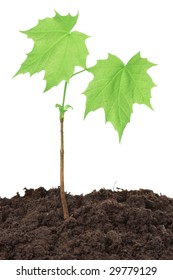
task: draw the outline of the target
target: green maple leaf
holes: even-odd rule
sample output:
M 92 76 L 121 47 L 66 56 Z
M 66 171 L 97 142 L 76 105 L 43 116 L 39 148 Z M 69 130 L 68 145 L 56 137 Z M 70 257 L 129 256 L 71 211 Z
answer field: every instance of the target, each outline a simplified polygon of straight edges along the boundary
M 66 16 L 60 16 L 57 12 L 53 18 L 47 18 L 40 20 L 36 26 L 29 30 L 22 32 L 34 41 L 34 46 L 31 52 L 28 54 L 26 59 L 23 63 L 18 71 L 15 76 L 19 74 L 23 74 L 28 72 L 32 75 L 45 69 L 45 74 L 44 78 L 46 81 L 46 86 L 45 91 L 57 85 L 63 80 L 68 82 L 74 71 L 75 66 L 79 66 L 86 69 L 86 59 L 88 51 L 84 41 L 89 37 L 82 33 L 76 31 L 70 32 L 76 23 L 79 15 L 74 16 L 74 17 L 69 14 Z
M 147 70 L 151 67 L 155 65 L 147 60 L 148 59 L 141 58 L 140 53 L 138 53 L 132 57 L 126 65 L 117 57 L 110 54 L 106 60 L 102 60 L 98 61 L 96 65 L 88 69 L 94 76 L 94 78 L 90 83 L 88 87 L 84 93 L 82 93 L 86 95 L 86 104 L 85 117 L 89 112 L 94 111 L 100 108 L 104 108 L 106 122 L 110 122 L 114 127 L 118 131 L 120 141 L 125 128 L 130 119 L 133 108 L 133 103 L 144 104 L 148 106 L 148 107 L 152 108 L 150 101 L 151 97 L 151 90 L 155 85 L 152 80 L 150 76 L 147 74 Z

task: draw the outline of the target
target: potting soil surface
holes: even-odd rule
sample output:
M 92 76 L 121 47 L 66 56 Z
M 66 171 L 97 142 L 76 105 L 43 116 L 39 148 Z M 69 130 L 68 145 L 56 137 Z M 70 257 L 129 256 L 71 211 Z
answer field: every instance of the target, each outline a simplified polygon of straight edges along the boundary
M 53 188 L 48 191 L 41 187 L 35 190 L 33 189 L 25 189 L 25 195 L 21 196 L 18 194 L 11 199 L 5 198 L 0 198 L 0 259 L 3 260 L 101 260 L 158 260 L 162 259 L 173 260 L 173 199 L 166 196 L 153 193 L 153 191 L 141 189 L 132 191 L 122 190 L 112 190 L 102 189 L 86 195 L 75 195 L 67 194 L 67 199 L 70 215 L 70 219 L 64 220 L 60 199 L 60 192 L 59 188 Z

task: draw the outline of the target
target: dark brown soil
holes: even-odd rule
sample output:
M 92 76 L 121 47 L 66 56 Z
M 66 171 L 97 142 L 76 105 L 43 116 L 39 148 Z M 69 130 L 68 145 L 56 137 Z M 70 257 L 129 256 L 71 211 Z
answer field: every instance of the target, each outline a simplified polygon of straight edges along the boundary
M 26 189 L 23 198 L 18 194 L 14 197 L 10 199 L 4 198 L 0 198 L 0 259 L 5 260 L 12 260 L 16 259 L 21 260 L 32 260 L 37 259 L 46 260 L 64 260 L 75 259 L 79 260 L 104 259 L 136 260 L 153 259 L 157 260 L 162 259 L 173 260 L 173 199 L 160 195 L 154 193 L 150 190 L 128 191 L 126 190 L 114 191 L 103 189 L 91 193 L 84 196 L 67 194 L 67 198 L 71 217 L 64 221 L 61 208 L 59 188 L 51 189 L 47 192 L 43 187 L 35 190 L 31 189 Z

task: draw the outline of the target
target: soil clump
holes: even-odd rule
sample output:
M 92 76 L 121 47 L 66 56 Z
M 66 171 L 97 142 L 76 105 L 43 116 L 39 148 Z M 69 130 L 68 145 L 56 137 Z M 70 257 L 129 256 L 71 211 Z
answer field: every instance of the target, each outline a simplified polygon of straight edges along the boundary
M 141 189 L 132 191 L 122 190 L 115 191 L 104 189 L 98 191 L 94 191 L 86 195 L 75 195 L 67 194 L 67 200 L 71 216 L 68 220 L 63 220 L 63 216 L 60 199 L 60 192 L 59 188 L 53 188 L 47 191 L 42 187 L 35 189 L 25 189 L 25 195 L 21 196 L 18 194 L 11 199 L 5 198 L 0 198 L 0 260 L 7 260 L 99 260 L 149 260 L 153 259 L 158 260 L 162 259 L 173 260 L 173 199 L 163 195 L 159 195 L 150 190 Z

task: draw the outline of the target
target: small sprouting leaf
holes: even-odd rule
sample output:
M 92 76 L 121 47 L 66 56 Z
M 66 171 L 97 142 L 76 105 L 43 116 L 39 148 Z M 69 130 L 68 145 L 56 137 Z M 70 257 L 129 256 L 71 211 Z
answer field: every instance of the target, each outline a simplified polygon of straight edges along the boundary
M 73 111 L 73 107 L 70 105 L 65 105 L 64 110 L 64 111 L 68 111 L 68 109 L 72 109 Z
M 62 105 L 58 104 L 56 104 L 55 107 L 59 109 L 60 114 L 60 118 L 63 118 L 65 113 L 66 112 L 70 109 L 72 109 L 74 108 L 70 105 L 66 105 L 63 107 Z
M 96 65 L 88 69 L 94 76 L 88 87 L 84 93 L 86 96 L 86 105 L 85 116 L 90 112 L 102 108 L 104 109 L 106 122 L 111 122 L 111 123 L 117 131 L 119 135 L 119 139 L 121 139 L 124 130 L 128 122 L 130 122 L 130 119 L 134 103 L 144 104 L 151 108 L 150 97 L 151 99 L 151 90 L 155 85 L 152 80 L 150 76 L 147 74 L 147 70 L 151 67 L 155 65 L 147 60 L 148 59 L 141 58 L 140 53 L 138 53 L 132 57 L 126 65 L 117 57 L 110 54 L 106 60 L 102 60 L 98 61 Z
M 55 104 L 55 107 L 58 108 L 62 108 L 62 105 L 58 104 Z
M 59 109 L 60 117 L 61 118 L 65 117 L 64 116 L 64 111 L 63 106 L 59 104 L 55 104 L 55 107 Z
M 28 54 L 26 59 L 23 63 L 18 71 L 15 76 L 19 74 L 23 74 L 28 72 L 32 75 L 43 70 L 45 70 L 44 80 L 46 80 L 46 86 L 45 91 L 59 84 L 62 80 L 68 81 L 73 74 L 75 66 L 79 66 L 86 69 L 86 60 L 88 53 L 88 51 L 84 41 L 88 38 L 88 36 L 80 32 L 75 31 L 71 32 L 72 29 L 76 23 L 79 15 L 73 16 L 69 14 L 66 16 L 61 16 L 57 12 L 53 18 L 47 18 L 40 20 L 36 26 L 29 30 L 22 32 L 34 41 L 34 46 L 31 52 Z

